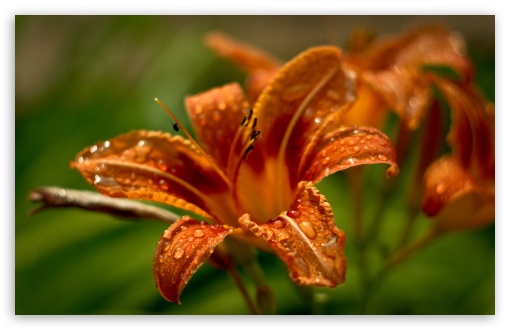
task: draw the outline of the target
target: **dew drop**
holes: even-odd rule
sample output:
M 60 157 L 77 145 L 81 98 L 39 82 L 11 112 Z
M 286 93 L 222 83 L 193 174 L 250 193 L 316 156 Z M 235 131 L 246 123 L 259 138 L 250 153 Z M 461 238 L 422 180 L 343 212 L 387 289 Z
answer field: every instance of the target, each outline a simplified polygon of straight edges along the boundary
M 196 114 L 201 114 L 203 110 L 203 107 L 200 105 L 196 105 L 196 108 L 195 106 L 194 110 Z
M 84 157 L 80 156 L 78 159 L 78 163 L 83 163 L 84 159 Z
M 177 259 L 181 259 L 184 254 L 184 249 L 183 249 L 179 247 L 177 247 L 174 252 L 173 255 L 174 258 Z
M 188 240 L 189 242 L 193 242 L 194 240 L 194 238 L 193 237 L 189 237 Z
M 221 101 L 218 105 L 218 109 L 223 110 L 225 110 L 227 106 L 225 102 L 223 101 Z
M 98 148 L 97 145 L 93 145 L 95 146 L 90 147 L 89 151 L 91 152 L 89 153 L 94 153 L 96 152 Z
M 280 242 L 281 242 L 286 240 L 290 238 L 290 235 L 286 232 L 281 232 L 277 235 L 276 240 Z
M 356 146 L 352 149 L 356 152 L 359 152 L 360 151 L 360 147 L 358 146 Z
M 330 172 L 330 168 L 328 167 L 326 167 L 323 172 L 324 177 L 325 176 L 329 176 Z
M 330 159 L 330 157 L 326 157 L 326 158 L 322 160 L 321 164 L 325 166 L 326 165 L 329 163 Z
M 99 184 L 101 181 L 101 177 L 99 175 L 95 175 L 94 179 L 94 183 L 93 181 L 94 185 L 95 185 Z
M 298 99 L 306 94 L 310 87 L 310 85 L 308 84 L 299 84 L 290 87 L 285 90 L 282 96 L 283 100 L 290 102 L 295 100 Z
M 338 101 L 340 100 L 340 96 L 339 95 L 335 90 L 329 89 L 326 93 L 328 97 L 334 101 Z
M 438 184 L 440 185 L 437 185 L 436 189 L 436 193 L 441 194 L 443 194 L 444 193 L 446 189 L 446 185 L 442 183 Z
M 145 144 L 145 140 L 142 140 L 138 141 L 138 146 L 143 147 Z
M 349 140 L 348 144 L 351 146 L 355 144 L 356 143 L 354 139 L 350 139 L 352 140 Z
M 158 182 L 161 188 L 161 189 L 166 190 L 168 190 L 169 186 L 167 182 L 165 180 L 161 179 L 160 178 L 159 182 Z
M 286 212 L 286 215 L 292 218 L 298 218 L 301 214 L 302 213 L 298 210 L 292 209 Z
M 157 161 L 157 165 L 160 170 L 165 171 L 167 170 L 167 166 L 164 160 L 160 159 Z
M 205 234 L 202 230 L 198 229 L 194 232 L 193 236 L 197 238 L 200 238 L 205 236 Z
M 322 118 L 318 117 L 317 116 L 314 120 L 315 123 L 318 124 L 322 121 Z
M 310 222 L 305 221 L 298 224 L 298 225 L 303 232 L 308 238 L 312 239 L 316 238 L 317 234 L 313 226 Z
M 285 226 L 285 222 L 284 221 L 280 219 L 277 219 L 275 220 L 271 223 L 273 228 L 278 229 L 280 229 L 284 227 Z
M 382 155 L 378 155 L 378 159 L 383 160 L 381 161 L 386 161 L 388 158 L 386 156 Z
M 106 140 L 108 141 L 105 141 L 103 146 L 105 147 L 103 148 L 109 148 L 111 144 L 110 141 Z

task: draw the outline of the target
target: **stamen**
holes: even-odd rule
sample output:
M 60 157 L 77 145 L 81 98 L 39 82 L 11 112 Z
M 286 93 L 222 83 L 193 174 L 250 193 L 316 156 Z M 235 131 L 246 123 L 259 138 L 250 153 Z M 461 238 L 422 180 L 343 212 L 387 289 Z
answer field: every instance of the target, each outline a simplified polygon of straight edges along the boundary
M 231 189 L 232 185 L 231 181 L 227 178 L 223 172 L 209 156 L 199 145 L 191 136 L 187 130 L 183 126 L 172 112 L 156 97 L 155 100 L 158 104 L 162 108 L 166 111 L 175 122 L 173 125 L 173 129 L 178 132 L 180 127 L 183 133 L 189 140 L 197 149 L 208 161 L 212 166 L 217 173 L 225 182 Z
M 242 127 L 248 127 L 250 123 L 251 119 L 253 115 L 253 111 L 254 110 L 250 109 L 248 116 L 244 116 L 241 122 L 241 127 L 237 131 L 232 142 L 228 157 L 227 162 L 226 172 L 228 177 L 232 178 L 233 170 L 235 168 L 233 163 L 234 159 L 233 160 L 235 150 L 237 150 L 236 146 L 238 145 L 240 139 L 242 138 L 246 131 Z M 252 132 L 249 136 L 249 140 L 258 138 L 260 132 L 256 133 L 255 129 L 257 122 L 257 118 L 254 118 L 252 125 Z M 243 146 L 247 143 L 242 143 Z
M 243 160 L 245 160 L 250 152 L 254 149 L 254 145 L 252 143 L 251 146 L 250 144 L 244 153 L 243 156 Z

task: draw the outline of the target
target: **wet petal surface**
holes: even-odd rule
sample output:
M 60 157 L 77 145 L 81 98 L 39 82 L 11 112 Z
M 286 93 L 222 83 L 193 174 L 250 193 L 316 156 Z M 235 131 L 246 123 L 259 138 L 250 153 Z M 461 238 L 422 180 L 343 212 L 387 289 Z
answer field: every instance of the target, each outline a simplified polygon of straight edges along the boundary
M 222 241 L 233 230 L 221 225 L 212 225 L 192 219 L 186 216 L 179 220 L 164 232 L 157 245 L 154 256 L 153 263 L 153 275 L 158 289 L 164 298 L 172 302 L 180 303 L 179 298 L 182 291 L 192 276 L 201 265 L 206 262 L 209 257 L 213 252 L 216 245 Z
M 345 234 L 335 226 L 332 210 L 324 196 L 319 194 L 318 190 L 313 187 L 308 187 L 303 181 L 300 185 L 300 194 L 289 210 L 278 217 L 262 225 L 258 225 L 250 219 L 249 213 L 244 215 L 238 220 L 242 227 L 249 230 L 266 241 L 287 265 L 291 279 L 301 285 L 312 285 L 334 287 L 344 282 L 346 269 L 346 261 L 343 251 L 345 240 Z
M 228 186 L 212 167 L 206 156 L 198 152 L 196 148 L 188 141 L 178 136 L 172 136 L 166 133 L 145 131 L 134 131 L 86 148 L 77 155 L 72 166 L 76 167 L 89 183 L 93 184 L 95 188 L 106 196 L 150 200 L 164 203 L 197 213 L 208 218 L 220 218 L 223 212 L 231 207 L 223 202 L 228 202 L 223 196 L 228 190 Z
M 375 164 L 382 163 L 391 165 L 386 174 L 393 176 L 398 174 L 398 168 L 395 149 L 387 136 L 380 131 L 376 129 L 368 127 L 344 126 L 332 131 L 324 136 L 321 143 L 316 147 L 315 152 L 310 160 L 302 169 L 304 172 L 303 179 L 316 183 L 326 176 L 341 170 L 354 166 L 368 164 Z

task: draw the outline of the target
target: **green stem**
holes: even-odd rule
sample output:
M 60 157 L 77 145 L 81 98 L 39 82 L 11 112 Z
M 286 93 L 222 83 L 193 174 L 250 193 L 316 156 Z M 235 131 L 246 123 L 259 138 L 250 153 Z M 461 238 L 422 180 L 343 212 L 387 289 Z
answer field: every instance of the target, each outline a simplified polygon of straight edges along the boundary
M 241 293 L 250 310 L 253 315 L 261 315 L 259 307 L 254 303 L 254 302 L 251 298 L 249 293 L 243 281 L 236 268 L 232 264 L 232 266 L 227 268 L 227 270 L 236 285 Z

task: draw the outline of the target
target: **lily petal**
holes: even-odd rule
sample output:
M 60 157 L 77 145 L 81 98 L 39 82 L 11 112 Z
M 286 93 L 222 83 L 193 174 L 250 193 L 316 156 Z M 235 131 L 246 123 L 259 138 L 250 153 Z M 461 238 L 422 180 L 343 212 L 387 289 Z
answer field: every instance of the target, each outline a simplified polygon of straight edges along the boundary
M 310 49 L 300 54 L 281 69 L 278 75 L 263 92 L 254 107 L 254 117 L 258 118 L 258 129 L 261 133 L 253 151 L 242 165 L 239 181 L 239 189 L 243 190 L 240 195 L 267 196 L 268 186 L 279 194 L 276 201 L 268 200 L 245 203 L 248 212 L 253 216 L 261 207 L 251 209 L 249 203 L 269 206 L 273 217 L 289 207 L 292 201 L 292 194 L 281 194 L 285 191 L 293 192 L 299 180 L 297 173 L 299 163 L 306 147 L 314 132 L 318 130 L 322 121 L 329 115 L 337 111 L 346 103 L 354 97 L 354 84 L 351 78 L 347 77 L 341 67 L 341 50 L 332 46 L 323 46 Z
M 448 155 L 442 157 L 431 164 L 425 173 L 424 178 L 424 190 L 422 203 L 424 213 L 431 217 L 435 217 L 437 227 L 442 230 L 463 229 L 473 229 L 490 223 L 494 220 L 495 212 L 495 207 L 494 202 L 495 194 L 494 189 L 488 189 L 479 187 L 455 156 Z
M 387 107 L 392 109 L 404 119 L 412 129 L 416 128 L 429 104 L 432 97 L 429 88 L 432 82 L 430 73 L 425 75 L 423 67 L 448 67 L 456 71 L 462 82 L 467 84 L 472 78 L 473 70 L 466 53 L 464 41 L 460 35 L 443 28 L 435 26 L 411 30 L 402 36 L 386 38 L 381 41 L 371 43 L 368 47 L 348 55 L 346 61 L 349 67 L 360 73 L 361 82 L 371 89 L 387 103 Z
M 224 86 L 212 89 L 196 95 L 187 97 L 185 101 L 188 112 L 193 125 L 194 130 L 204 150 L 215 158 L 224 169 L 226 168 L 231 144 L 243 118 L 248 114 L 249 109 L 249 105 L 240 86 L 236 83 L 232 83 Z
M 201 265 L 206 262 L 209 257 L 213 252 L 216 245 L 222 241 L 233 230 L 223 225 L 212 225 L 192 219 L 186 216 L 180 219 L 166 230 L 158 242 L 154 255 L 153 266 L 153 273 L 156 285 L 162 296 L 169 301 L 180 303 L 179 297 L 182 291 L 192 276 Z
M 306 171 L 303 175 L 303 180 L 311 181 L 315 183 L 323 179 L 324 177 L 336 172 L 350 167 L 359 165 L 383 163 L 391 165 L 387 171 L 387 175 L 392 176 L 397 175 L 399 171 L 397 163 L 397 158 L 395 150 L 389 138 L 379 130 L 369 127 L 343 126 L 329 133 L 324 136 L 321 143 L 316 147 L 316 151 L 306 165 L 302 167 Z
M 221 212 L 229 207 L 221 204 L 228 199 L 222 198 L 228 190 L 228 186 L 216 172 L 205 155 L 199 153 L 195 146 L 179 136 L 172 136 L 166 133 L 145 131 L 134 131 L 82 150 L 71 165 L 77 168 L 87 181 L 103 194 L 113 197 L 117 197 L 150 200 L 164 203 L 193 212 L 210 219 L 219 218 Z
M 289 210 L 276 218 L 264 224 L 260 225 L 252 221 L 249 214 L 244 214 L 239 220 L 240 225 L 262 238 L 270 245 L 279 257 L 288 265 L 289 275 L 293 281 L 300 285 L 310 285 L 334 287 L 344 282 L 347 264 L 343 251 L 345 240 L 344 232 L 335 227 L 332 210 L 325 197 L 319 194 L 318 190 L 314 187 L 309 186 L 310 183 L 302 182 L 299 186 L 299 194 Z
M 460 160 L 462 164 L 471 174 L 477 182 L 487 181 L 493 183 L 495 176 L 495 121 L 494 110 L 491 104 L 487 104 L 479 94 L 471 88 L 465 87 L 461 87 L 454 83 L 443 79 L 436 79 L 437 85 L 447 101 L 452 111 L 452 124 L 448 138 L 448 142 L 452 147 L 454 155 Z
M 220 32 L 211 32 L 205 36 L 206 45 L 215 52 L 222 57 L 233 62 L 248 73 L 246 84 L 249 99 L 250 103 L 254 103 L 262 91 L 277 74 L 281 66 L 281 62 L 268 53 L 258 48 L 247 44 Z

